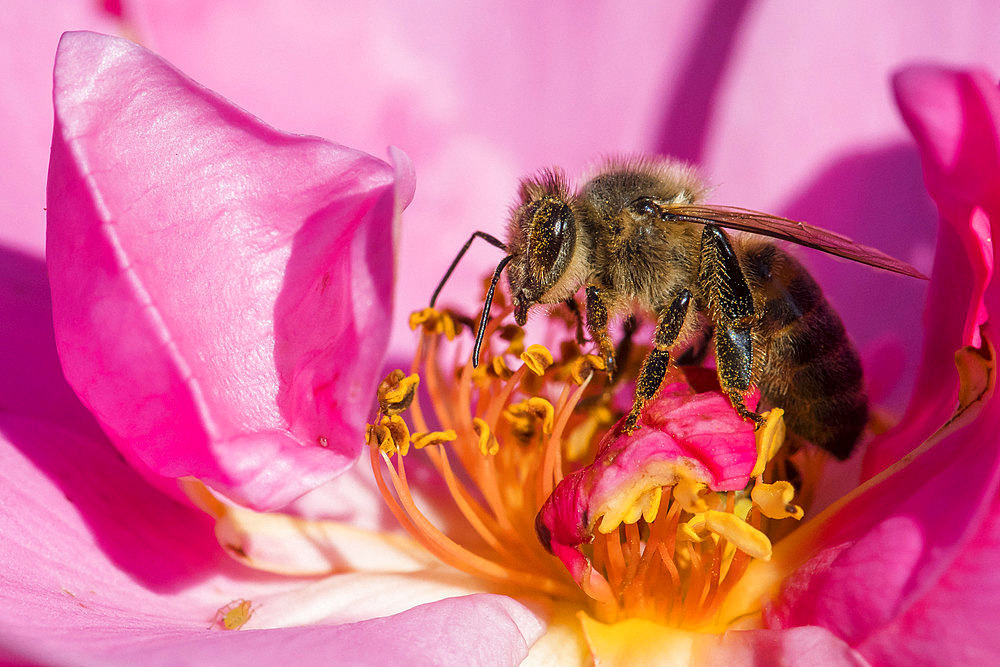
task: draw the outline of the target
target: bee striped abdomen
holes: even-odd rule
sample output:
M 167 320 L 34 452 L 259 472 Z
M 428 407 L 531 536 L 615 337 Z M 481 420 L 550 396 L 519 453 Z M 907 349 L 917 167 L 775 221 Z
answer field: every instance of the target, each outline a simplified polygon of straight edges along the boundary
M 819 287 L 800 263 L 778 247 L 768 244 L 751 250 L 747 259 L 747 268 L 764 296 L 758 328 L 763 350 L 763 357 L 757 381 L 764 403 L 784 409 L 786 423 L 791 431 L 843 460 L 849 457 L 868 421 L 868 407 L 860 359 L 849 339 L 840 318 L 824 297 Z

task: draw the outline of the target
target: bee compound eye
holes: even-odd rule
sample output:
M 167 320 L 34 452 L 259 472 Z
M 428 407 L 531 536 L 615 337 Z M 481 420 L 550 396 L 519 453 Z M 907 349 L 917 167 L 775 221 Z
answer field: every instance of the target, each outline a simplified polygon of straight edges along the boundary
M 661 209 L 653 199 L 648 197 L 642 197 L 635 200 L 631 205 L 632 210 L 638 215 L 642 217 L 659 217 L 661 213 Z
M 553 198 L 541 200 L 533 211 L 529 241 L 529 256 L 534 269 L 540 273 L 547 273 L 554 268 L 560 256 L 568 251 L 567 244 L 572 245 L 574 224 L 572 209 L 563 201 Z

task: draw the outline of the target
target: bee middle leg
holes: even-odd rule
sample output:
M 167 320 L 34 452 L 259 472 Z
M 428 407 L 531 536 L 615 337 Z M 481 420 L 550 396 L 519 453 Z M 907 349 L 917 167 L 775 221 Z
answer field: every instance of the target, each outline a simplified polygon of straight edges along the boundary
M 625 423 L 625 433 L 629 434 L 638 428 L 637 423 L 642 410 L 646 403 L 654 397 L 659 390 L 670 362 L 670 352 L 681 332 L 688 310 L 691 298 L 691 292 L 685 289 L 675 298 L 667 308 L 660 312 L 654 336 L 654 347 L 644 360 L 637 380 L 634 403 Z
M 586 289 L 586 311 L 587 327 L 593 341 L 598 345 L 600 354 L 604 362 L 609 378 L 613 380 L 617 370 L 615 349 L 608 332 L 608 308 L 612 297 L 607 289 L 594 285 L 589 285 Z

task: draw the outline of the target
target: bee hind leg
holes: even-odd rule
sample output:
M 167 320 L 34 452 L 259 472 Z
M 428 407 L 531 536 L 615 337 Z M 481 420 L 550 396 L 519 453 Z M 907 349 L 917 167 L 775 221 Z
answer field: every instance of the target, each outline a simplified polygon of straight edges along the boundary
M 723 230 L 713 225 L 706 225 L 702 234 L 702 263 L 698 280 L 709 287 L 713 304 L 712 317 L 715 330 L 715 341 L 717 372 L 722 390 L 728 397 L 734 408 L 742 418 L 754 421 L 758 428 L 764 421 L 762 416 L 748 409 L 745 404 L 743 394 L 750 389 L 754 373 L 753 363 L 754 359 L 752 328 L 757 319 L 752 294 L 731 243 Z
M 753 421 L 756 427 L 761 426 L 765 420 L 761 415 L 750 410 L 745 404 L 744 393 L 750 388 L 753 356 L 752 339 L 749 328 L 734 327 L 725 329 L 717 327 L 715 339 L 717 371 L 722 389 L 739 415 L 744 419 Z
M 625 433 L 629 434 L 638 428 L 638 419 L 645 404 L 654 397 L 659 390 L 670 362 L 670 350 L 676 342 L 683 327 L 691 298 L 691 292 L 685 289 L 674 299 L 668 307 L 660 312 L 654 336 L 654 347 L 644 361 L 637 380 L 634 404 L 626 420 Z

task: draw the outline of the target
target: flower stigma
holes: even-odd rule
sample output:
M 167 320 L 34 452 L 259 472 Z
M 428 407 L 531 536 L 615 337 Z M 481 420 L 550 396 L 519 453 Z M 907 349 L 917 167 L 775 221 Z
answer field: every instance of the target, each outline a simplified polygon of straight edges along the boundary
M 792 530 L 812 499 L 813 475 L 825 454 L 786 437 L 781 409 L 771 409 L 761 429 L 740 418 L 719 388 L 712 368 L 671 368 L 656 398 L 646 404 L 634 433 L 625 433 L 624 419 L 631 401 L 631 386 L 609 382 L 601 358 L 581 351 L 572 314 L 557 307 L 555 345 L 525 345 L 523 329 L 501 324 L 512 308 L 498 300 L 502 314 L 488 322 L 480 365 L 473 368 L 463 330 L 473 328 L 473 319 L 450 311 L 427 308 L 412 314 L 409 321 L 419 338 L 411 369 L 391 372 L 378 388 L 379 413 L 366 430 L 372 468 L 384 500 L 403 527 L 441 561 L 501 587 L 570 604 L 594 621 L 608 625 L 639 618 L 682 630 L 719 633 L 739 622 L 743 628 L 760 614 L 757 600 L 747 601 L 745 615 L 732 616 L 733 600 L 727 601 L 727 618 L 721 618 L 722 606 L 753 560 L 769 560 L 773 542 Z M 446 500 L 467 525 L 464 531 L 438 525 L 416 504 L 406 468 L 415 464 L 432 469 L 447 491 Z M 646 351 L 637 345 L 619 365 L 621 377 L 635 377 Z M 420 450 L 421 461 L 411 462 L 411 450 Z

